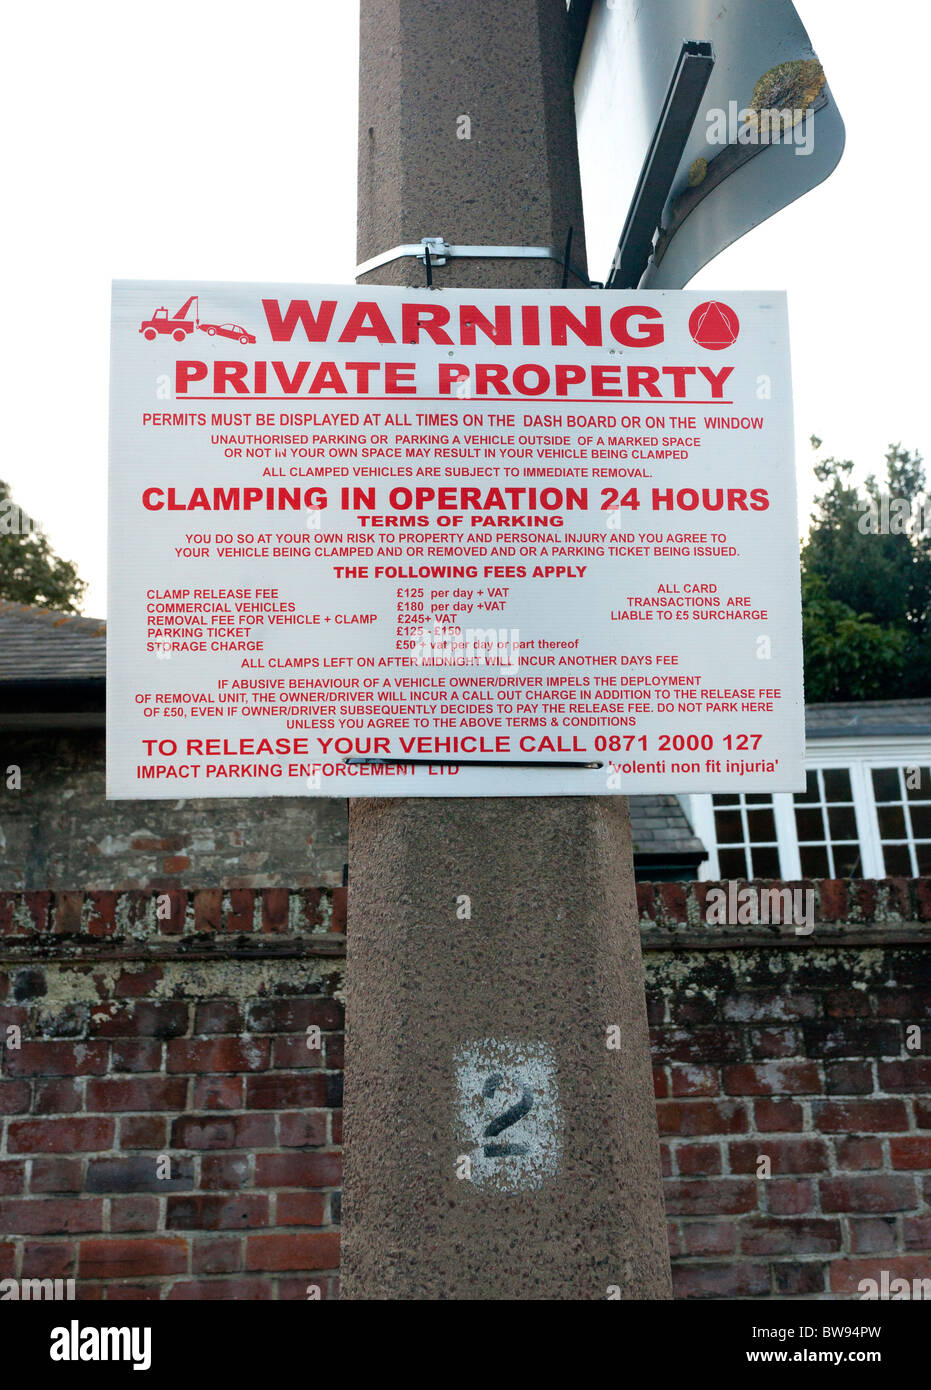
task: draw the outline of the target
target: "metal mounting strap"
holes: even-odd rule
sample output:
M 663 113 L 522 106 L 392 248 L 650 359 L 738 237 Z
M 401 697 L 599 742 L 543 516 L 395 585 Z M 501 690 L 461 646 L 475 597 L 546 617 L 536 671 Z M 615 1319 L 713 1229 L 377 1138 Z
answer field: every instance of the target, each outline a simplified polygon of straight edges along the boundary
M 447 243 L 443 237 L 425 237 L 420 242 L 401 245 L 357 265 L 356 276 L 361 276 L 397 259 L 405 257 L 414 257 L 429 268 L 446 265 L 448 258 L 461 257 L 471 258 L 490 257 L 506 259 L 515 258 L 528 258 L 549 259 L 564 265 L 563 257 L 553 247 L 454 245 Z M 569 269 L 576 278 L 589 285 L 588 278 L 575 267 L 570 265 Z

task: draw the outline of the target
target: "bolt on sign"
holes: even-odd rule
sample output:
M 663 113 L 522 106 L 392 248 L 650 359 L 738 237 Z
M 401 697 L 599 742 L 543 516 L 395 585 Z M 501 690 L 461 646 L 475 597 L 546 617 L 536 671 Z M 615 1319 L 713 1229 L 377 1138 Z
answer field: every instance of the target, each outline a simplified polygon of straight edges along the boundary
M 287 795 L 526 795 L 795 790 L 802 786 L 803 721 L 798 545 L 785 296 L 632 291 L 426 291 L 370 287 L 117 282 L 113 294 L 108 745 L 108 794 L 114 798 Z
M 734 0 L 709 6 L 704 0 L 593 0 L 576 74 L 575 95 L 587 248 L 594 275 L 607 279 L 638 179 L 664 107 L 670 82 L 684 39 L 710 44 L 715 62 L 678 166 L 670 171 L 671 182 L 649 261 L 639 284 L 656 288 L 681 288 L 716 255 L 759 224 L 817 186 L 832 173 L 842 156 L 845 140 L 844 123 L 804 24 L 791 0 Z M 585 5 L 570 0 L 570 12 Z

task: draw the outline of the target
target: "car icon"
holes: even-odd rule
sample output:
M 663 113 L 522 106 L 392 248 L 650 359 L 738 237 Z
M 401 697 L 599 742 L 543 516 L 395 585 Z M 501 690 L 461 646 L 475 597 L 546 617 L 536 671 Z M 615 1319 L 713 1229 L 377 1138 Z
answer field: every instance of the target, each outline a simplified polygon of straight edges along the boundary
M 217 325 L 201 323 L 199 326 L 201 330 L 211 336 L 217 335 L 236 340 L 243 344 L 252 344 L 256 343 L 256 337 L 240 326 L 230 323 Z

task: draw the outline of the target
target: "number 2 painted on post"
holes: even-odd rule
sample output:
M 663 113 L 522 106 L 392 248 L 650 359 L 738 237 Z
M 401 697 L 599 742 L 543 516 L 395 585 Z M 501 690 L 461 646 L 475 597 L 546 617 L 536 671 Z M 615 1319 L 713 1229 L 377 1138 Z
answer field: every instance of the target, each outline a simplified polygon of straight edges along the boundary
M 529 1112 L 533 1105 L 533 1095 L 530 1089 L 524 1085 L 520 1100 L 487 1124 L 482 1134 L 486 1140 L 494 1138 L 513 1125 Z M 487 1157 L 501 1157 L 527 1154 L 528 1148 L 527 1144 L 506 1142 L 504 1143 L 485 1143 L 483 1154 Z M 504 1077 L 499 1073 L 494 1073 L 485 1080 L 482 1093 L 485 1098 L 493 1098 Z

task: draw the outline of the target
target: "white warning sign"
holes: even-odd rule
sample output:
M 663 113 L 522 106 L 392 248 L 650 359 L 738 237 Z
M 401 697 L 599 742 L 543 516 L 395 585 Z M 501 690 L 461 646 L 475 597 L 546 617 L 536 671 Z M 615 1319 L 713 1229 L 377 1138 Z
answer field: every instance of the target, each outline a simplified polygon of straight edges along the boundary
M 289 795 L 528 795 L 793 790 L 803 784 L 800 591 L 787 324 L 783 295 L 624 291 L 435 291 L 370 287 L 117 282 L 113 297 L 107 794 L 115 798 Z

